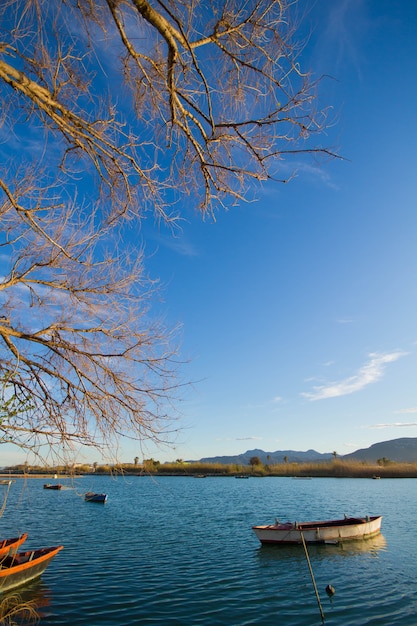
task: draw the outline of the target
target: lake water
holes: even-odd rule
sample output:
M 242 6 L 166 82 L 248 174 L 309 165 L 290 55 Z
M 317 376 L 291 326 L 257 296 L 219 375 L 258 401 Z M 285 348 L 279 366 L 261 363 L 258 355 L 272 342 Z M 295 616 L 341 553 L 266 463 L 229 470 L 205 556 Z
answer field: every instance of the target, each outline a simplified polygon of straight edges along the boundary
M 29 532 L 27 548 L 64 544 L 64 548 L 51 563 L 41 579 L 21 589 L 23 599 L 37 599 L 42 625 L 101 626 L 165 625 L 244 626 L 319 626 L 322 621 L 303 547 L 262 547 L 251 528 L 255 524 L 271 523 L 276 518 L 292 521 L 383 514 L 382 537 L 343 546 L 309 546 L 309 555 L 327 626 L 396 625 L 413 626 L 417 625 L 417 539 L 416 535 L 417 479 L 331 479 L 251 478 L 247 480 L 217 477 L 200 479 L 189 477 L 92 477 L 79 478 L 60 491 L 45 491 L 41 479 L 18 480 L 11 487 L 5 511 L 0 521 L 0 537 L 10 537 L 22 532 Z M 83 493 L 90 490 L 107 492 L 109 501 L 104 505 L 83 502 Z M 324 590 L 329 583 L 336 589 L 335 595 L 329 598 Z

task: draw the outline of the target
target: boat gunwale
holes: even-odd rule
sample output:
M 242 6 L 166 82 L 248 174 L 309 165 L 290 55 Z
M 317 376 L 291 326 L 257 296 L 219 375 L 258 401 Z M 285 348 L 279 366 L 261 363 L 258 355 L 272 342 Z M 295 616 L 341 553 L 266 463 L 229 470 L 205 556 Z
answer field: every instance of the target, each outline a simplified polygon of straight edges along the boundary
M 20 547 L 26 540 L 28 536 L 28 533 L 23 533 L 17 537 L 4 539 L 5 540 L 0 541 L 0 557 L 6 556 L 9 552 Z
M 105 503 L 107 501 L 107 497 L 108 497 L 106 493 L 90 492 L 86 492 L 84 496 L 84 500 L 87 502 Z
M 360 526 L 367 523 L 371 523 L 379 519 L 383 519 L 381 514 L 376 516 L 362 517 L 349 517 L 338 520 L 328 520 L 308 522 L 289 522 L 277 524 L 263 525 L 258 525 L 252 526 L 253 529 L 268 530 L 280 532 L 294 530 L 300 530 L 298 531 L 308 530 L 332 528 L 343 526 L 353 526 L 357 525 Z
M 324 520 L 321 522 L 316 522 L 292 523 L 257 526 L 252 527 L 262 545 L 298 545 L 304 542 L 311 544 L 332 544 L 350 541 L 359 541 L 372 538 L 380 534 L 381 530 L 382 515 L 376 516 L 368 516 L 361 518 L 346 518 L 342 520 Z
M 62 550 L 64 545 L 47 548 L 40 548 L 17 553 L 12 557 L 15 561 L 17 556 L 16 563 L 9 566 L 3 566 L 0 559 L 0 590 L 1 588 L 1 580 L 24 571 L 42 563 L 52 558 Z M 33 553 L 34 555 L 32 559 L 19 563 L 18 559 L 29 557 Z M 38 556 L 36 556 L 37 553 L 42 553 Z M 5 560 L 5 556 L 3 560 Z

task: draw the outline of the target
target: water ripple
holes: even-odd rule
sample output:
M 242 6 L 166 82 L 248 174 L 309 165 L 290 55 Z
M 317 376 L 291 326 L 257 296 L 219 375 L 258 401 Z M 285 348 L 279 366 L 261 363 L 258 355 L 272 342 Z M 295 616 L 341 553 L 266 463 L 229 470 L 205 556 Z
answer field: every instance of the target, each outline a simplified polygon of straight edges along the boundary
M 310 546 L 309 553 L 327 626 L 397 625 L 416 626 L 417 596 L 412 584 L 415 574 L 417 542 L 408 520 L 415 518 L 417 481 L 377 481 L 324 479 L 309 481 L 292 481 L 288 479 L 253 479 L 239 482 L 229 478 L 163 478 L 156 480 L 145 477 L 113 480 L 107 477 L 94 477 L 78 481 L 60 492 L 44 491 L 42 481 L 16 483 L 1 523 L 3 535 L 12 536 L 21 531 L 29 532 L 28 547 L 64 543 L 65 547 L 41 578 L 21 591 L 25 599 L 35 599 L 41 613 L 41 626 L 63 625 L 80 626 L 131 626 L 135 625 L 204 626 L 320 626 L 321 616 L 302 547 L 261 547 L 250 527 L 254 524 L 270 522 L 276 517 L 293 520 L 379 513 L 384 515 L 382 536 L 362 543 L 339 546 Z M 107 492 L 110 498 L 104 506 L 83 502 L 82 493 L 90 489 Z M 330 599 L 325 592 L 327 584 L 335 586 L 336 594 Z

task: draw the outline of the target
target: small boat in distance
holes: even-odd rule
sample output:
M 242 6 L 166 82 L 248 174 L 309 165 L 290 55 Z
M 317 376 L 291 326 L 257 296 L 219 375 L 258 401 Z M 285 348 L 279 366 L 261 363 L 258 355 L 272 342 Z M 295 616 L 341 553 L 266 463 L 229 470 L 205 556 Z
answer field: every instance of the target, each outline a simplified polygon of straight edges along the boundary
M 92 502 L 94 502 L 105 503 L 107 499 L 107 494 L 101 493 L 87 492 L 85 495 L 85 501 Z
M 61 549 L 62 551 L 63 546 L 44 548 L 22 552 L 2 557 L 0 557 L 0 593 L 10 590 L 27 583 L 38 577 L 43 573 L 50 562 Z
M 333 544 L 350 540 L 357 540 L 370 538 L 379 534 L 381 526 L 382 516 L 367 516 L 362 518 L 352 517 L 345 517 L 345 519 L 297 523 L 299 522 L 291 522 L 281 523 L 277 519 L 275 524 L 260 526 L 252 526 L 253 530 L 262 544 L 302 544 L 304 539 L 305 543 L 317 543 L 322 544 L 329 543 Z
M 24 543 L 27 538 L 27 532 L 18 537 L 0 540 L 0 558 L 5 555 L 9 554 L 13 551 L 15 551 Z M 1 560 L 0 565 L 1 567 Z
M 43 487 L 44 489 L 53 490 L 60 490 L 62 489 L 62 485 L 58 483 L 59 484 L 51 484 L 47 483 L 49 484 L 44 484 Z

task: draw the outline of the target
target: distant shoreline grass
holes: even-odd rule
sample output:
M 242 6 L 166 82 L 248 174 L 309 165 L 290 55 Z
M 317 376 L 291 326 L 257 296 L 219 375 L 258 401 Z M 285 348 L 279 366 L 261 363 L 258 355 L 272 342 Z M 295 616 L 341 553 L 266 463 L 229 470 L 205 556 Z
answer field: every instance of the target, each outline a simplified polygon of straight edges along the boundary
M 72 470 L 66 467 L 41 468 L 37 467 L 17 466 L 3 469 L 2 478 L 17 478 L 30 477 L 46 478 L 55 475 L 60 478 L 95 474 L 100 475 L 113 475 L 118 474 L 168 476 L 186 476 L 200 478 L 212 476 L 237 477 L 270 477 L 315 478 L 335 477 L 342 478 L 417 478 L 417 463 L 405 463 L 395 462 L 385 459 L 379 462 L 346 461 L 335 459 L 325 462 L 286 463 L 263 465 L 265 464 L 248 465 L 194 462 L 190 463 L 180 461 L 173 463 L 160 463 L 151 459 L 141 464 L 95 465 L 94 470 L 91 465 L 78 466 Z
M 323 477 L 358 478 L 417 478 L 417 463 L 403 463 L 387 462 L 383 465 L 376 463 L 333 460 L 328 462 L 310 463 L 288 463 L 268 465 L 240 466 L 235 464 L 227 465 L 216 463 L 195 463 L 189 464 L 182 468 L 182 474 L 201 475 L 209 475 L 268 477 L 316 478 Z M 178 464 L 165 464 L 158 467 L 156 474 L 161 475 L 168 473 L 173 474 L 179 473 Z

